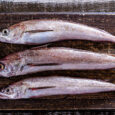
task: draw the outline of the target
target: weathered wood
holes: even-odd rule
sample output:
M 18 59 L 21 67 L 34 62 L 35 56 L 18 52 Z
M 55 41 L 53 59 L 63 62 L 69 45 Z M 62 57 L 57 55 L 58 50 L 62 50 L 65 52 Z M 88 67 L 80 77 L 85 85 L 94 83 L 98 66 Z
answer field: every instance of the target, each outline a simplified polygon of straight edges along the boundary
M 114 92 L 110 92 L 108 93 L 97 93 L 93 94 L 77 95 L 69 95 L 63 96 L 65 95 L 59 96 L 50 96 L 36 99 L 16 100 L 0 100 L 0 110 L 63 110 L 67 109 L 71 110 L 80 109 L 114 109 L 115 107 L 115 94 Z M 6 28 L 11 25 L 17 23 L 21 21 L 32 19 L 58 19 L 67 20 L 79 23 L 86 24 L 90 26 L 97 27 L 101 29 L 103 29 L 115 35 L 115 15 L 106 15 L 90 14 L 82 15 L 75 13 L 58 13 L 54 12 L 56 13 L 10 13 L 6 14 L 2 13 L 0 15 L 0 31 L 4 28 Z M 58 75 L 71 76 L 83 78 L 89 78 L 94 79 L 105 80 L 110 82 L 115 83 L 115 70 L 109 70 L 83 71 L 71 71 L 67 70 L 69 71 L 53 71 L 39 72 L 39 73 L 22 76 L 15 77 L 11 78 L 0 78 L 0 87 L 7 85 L 19 80 L 30 77 L 35 77 L 44 76 L 42 77 L 53 75 Z M 111 43 L 107 43 L 102 42 L 102 43 L 97 42 L 85 41 L 63 41 L 61 42 L 57 42 L 50 45 L 47 47 L 56 47 L 54 46 L 61 47 L 70 47 L 80 49 L 88 50 L 98 52 L 114 53 L 115 44 Z M 0 43 L 0 58 L 2 58 L 14 52 L 16 52 L 33 47 L 34 46 L 16 45 L 10 44 Z
M 115 0 L 68 0 L 70 1 L 66 0 L 29 0 L 29 3 L 28 0 L 2 0 L 0 3 L 0 12 L 114 12 L 115 10 Z M 33 1 L 39 1 L 37 2 L 31 2 Z M 51 1 L 56 1 L 54 2 Z

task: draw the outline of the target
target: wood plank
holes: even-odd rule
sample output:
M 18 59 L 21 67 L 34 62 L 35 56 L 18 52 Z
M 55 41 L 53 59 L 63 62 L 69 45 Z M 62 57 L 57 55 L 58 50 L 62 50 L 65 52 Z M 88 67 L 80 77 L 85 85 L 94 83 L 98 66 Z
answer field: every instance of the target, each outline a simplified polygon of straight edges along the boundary
M 71 110 L 82 109 L 114 109 L 115 107 L 115 92 L 109 92 L 104 93 L 87 94 L 83 95 L 72 95 L 50 96 L 36 99 L 16 100 L 0 100 L 0 110 L 63 110 L 67 109 Z M 103 29 L 115 35 L 115 15 L 109 15 L 105 14 L 101 15 L 97 14 L 85 14 L 85 15 L 74 13 L 45 13 L 26 13 L 22 12 L 24 13 L 1 13 L 0 16 L 0 31 L 4 28 L 6 28 L 11 25 L 25 20 L 36 19 L 59 19 L 71 21 L 79 23 L 86 24 L 90 26 L 97 27 L 101 29 Z M 109 70 L 83 71 L 71 71 L 67 70 L 69 71 L 49 71 L 32 74 L 21 76 L 9 78 L 0 78 L 0 87 L 3 87 L 16 81 L 26 78 L 40 76 L 46 77 L 44 76 L 58 75 L 71 76 L 75 77 L 96 79 L 109 81 L 110 82 L 115 83 L 115 70 Z M 115 44 L 111 43 L 104 42 L 100 43 L 99 42 L 83 41 L 63 41 L 61 42 L 57 42 L 50 45 L 47 47 L 56 47 L 54 46 L 61 47 L 68 47 L 87 50 L 98 52 L 114 53 Z M 2 58 L 14 52 L 16 52 L 33 47 L 34 46 L 18 45 L 0 43 L 0 58 Z
M 115 0 L 34 0 L 34 3 L 33 1 L 32 3 L 33 0 L 29 0 L 29 3 L 28 0 L 2 0 L 0 3 L 0 12 L 114 12 L 115 10 Z M 36 1 L 38 2 L 35 2 Z

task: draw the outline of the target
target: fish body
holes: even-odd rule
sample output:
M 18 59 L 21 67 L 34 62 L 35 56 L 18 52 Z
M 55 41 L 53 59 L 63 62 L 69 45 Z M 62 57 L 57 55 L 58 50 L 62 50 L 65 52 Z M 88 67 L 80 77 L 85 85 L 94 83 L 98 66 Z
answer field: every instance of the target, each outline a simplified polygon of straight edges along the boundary
M 0 35 L 0 41 L 2 42 L 18 44 L 30 44 L 34 45 L 38 44 L 45 44 L 50 42 L 54 42 L 62 40 L 83 40 L 100 41 L 104 41 L 115 42 L 115 36 L 103 30 L 96 28 L 90 27 L 86 25 L 71 22 L 59 20 L 29 20 L 27 21 L 21 22 L 17 24 L 11 26 L 7 29 L 4 29 Z
M 69 94 L 69 95 L 76 94 L 94 93 L 101 92 L 111 91 L 115 91 L 115 85 L 111 83 L 100 81 L 88 79 L 84 79 L 74 78 L 59 76 L 53 76 L 51 77 L 43 77 L 31 78 L 23 80 L 8 86 L 8 87 L 1 90 L 0 93 L 0 99 L 19 99 L 28 98 L 41 97 L 45 96 Z
M 70 48 L 66 48 L 60 47 L 61 48 L 56 47 L 48 48 L 42 48 L 36 47 L 34 48 L 13 54 L 10 55 L 0 60 L 0 76 L 7 77 L 22 75 L 43 71 L 52 70 L 93 70 L 110 69 L 115 68 L 115 57 L 107 54 L 97 53 L 83 50 L 79 50 Z

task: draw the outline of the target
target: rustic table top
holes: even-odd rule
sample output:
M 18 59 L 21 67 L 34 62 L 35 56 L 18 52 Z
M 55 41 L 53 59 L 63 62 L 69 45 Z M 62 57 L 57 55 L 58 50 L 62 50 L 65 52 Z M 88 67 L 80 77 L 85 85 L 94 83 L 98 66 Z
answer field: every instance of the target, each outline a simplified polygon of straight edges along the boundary
M 88 6 L 89 10 L 85 10 L 87 8 L 85 5 L 84 10 L 85 12 L 73 12 L 73 10 L 69 9 L 69 12 L 66 12 L 65 8 L 62 8 L 61 11 L 56 9 L 55 11 L 56 12 L 50 12 L 54 7 L 50 4 L 53 7 L 48 6 L 47 12 L 35 12 L 39 9 L 38 7 L 39 5 L 34 3 L 34 4 L 27 3 L 24 7 L 23 5 L 25 4 L 19 4 L 10 2 L 8 3 L 4 2 L 0 3 L 0 30 L 1 30 L 8 27 L 13 24 L 23 21 L 33 19 L 57 19 L 66 20 L 83 24 L 86 24 L 90 26 L 99 28 L 109 32 L 114 35 L 115 35 L 115 13 L 113 12 L 115 9 L 112 9 L 115 4 L 115 2 L 103 3 L 103 5 L 111 4 L 111 9 L 109 5 L 108 6 L 109 10 L 107 10 L 112 12 L 106 12 L 104 13 L 102 12 L 95 6 L 95 12 L 88 12 L 92 9 Z M 85 109 L 115 109 L 115 92 L 106 92 L 104 93 L 85 94 L 83 95 L 68 95 L 52 96 L 44 97 L 36 99 L 31 99 L 11 100 L 0 100 L 0 110 L 63 110 L 70 109 L 68 110 Z M 73 71 L 67 70 L 69 71 L 48 71 L 32 74 L 21 76 L 9 78 L 0 78 L 0 87 L 2 87 L 10 84 L 17 81 L 21 80 L 25 78 L 44 76 L 56 75 L 65 76 L 70 76 L 78 78 L 88 78 L 102 80 L 108 81 L 112 83 L 115 83 L 115 70 L 110 69 L 110 70 L 82 71 L 75 70 Z M 63 41 L 49 44 L 48 47 L 69 47 L 79 49 L 87 50 L 97 52 L 112 54 L 114 54 L 115 45 L 112 43 L 103 42 L 99 43 L 100 42 L 82 41 L 77 41 L 71 40 L 73 41 Z M 2 43 L 0 43 L 0 58 L 2 58 L 12 53 L 24 50 L 30 48 L 35 46 L 17 45 Z M 43 9 L 45 8 L 44 4 L 40 4 Z M 106 7 L 103 6 L 103 10 L 107 11 Z M 69 7 L 73 8 L 73 6 L 66 6 L 68 10 Z M 29 10 L 29 5 L 30 7 L 33 10 Z M 36 6 L 35 9 L 31 6 Z M 77 8 L 75 8 L 74 11 L 77 11 Z M 11 7 L 9 5 L 13 4 Z M 56 8 L 59 6 L 57 4 Z M 22 9 L 18 10 L 20 9 L 18 8 L 24 8 Z M 100 13 L 96 11 L 100 11 Z M 61 5 L 59 8 L 60 9 Z

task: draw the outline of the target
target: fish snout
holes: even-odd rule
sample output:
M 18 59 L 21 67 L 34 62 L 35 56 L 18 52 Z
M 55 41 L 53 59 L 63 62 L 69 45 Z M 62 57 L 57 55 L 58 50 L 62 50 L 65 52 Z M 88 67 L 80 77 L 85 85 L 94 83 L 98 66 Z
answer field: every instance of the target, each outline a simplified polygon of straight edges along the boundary
M 2 93 L 1 91 L 0 94 L 0 99 L 11 99 L 11 96 L 7 94 Z
M 0 32 L 0 42 L 11 43 L 12 43 L 11 37 L 10 39 L 8 36 L 4 36 L 3 37 L 2 32 Z
M 2 32 L 0 32 L 0 42 L 6 42 L 6 38 L 2 36 Z
M 0 77 L 4 77 L 7 78 L 12 76 L 12 74 L 8 74 L 4 72 L 0 72 Z

